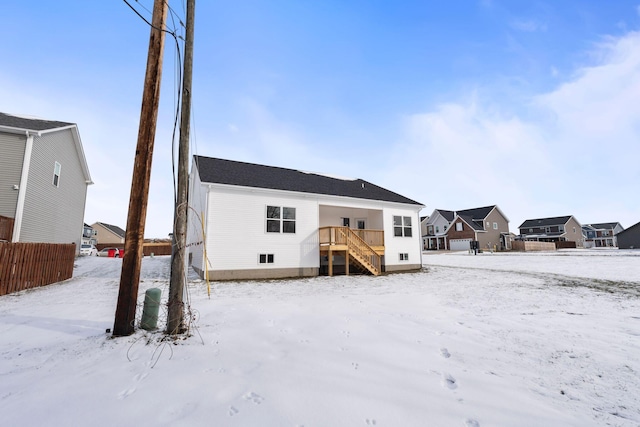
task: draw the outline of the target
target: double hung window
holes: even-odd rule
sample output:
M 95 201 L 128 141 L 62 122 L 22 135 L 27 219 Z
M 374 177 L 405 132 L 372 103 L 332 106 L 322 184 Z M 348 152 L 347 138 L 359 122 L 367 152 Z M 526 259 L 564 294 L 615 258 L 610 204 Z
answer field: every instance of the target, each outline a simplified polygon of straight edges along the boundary
M 60 176 L 61 172 L 61 164 L 56 161 L 54 164 L 53 183 L 54 187 L 59 187 Z
M 412 237 L 411 217 L 393 216 L 394 236 L 399 237 Z
M 268 205 L 266 212 L 266 231 L 270 233 L 296 233 L 296 208 L 288 207 L 274 206 Z

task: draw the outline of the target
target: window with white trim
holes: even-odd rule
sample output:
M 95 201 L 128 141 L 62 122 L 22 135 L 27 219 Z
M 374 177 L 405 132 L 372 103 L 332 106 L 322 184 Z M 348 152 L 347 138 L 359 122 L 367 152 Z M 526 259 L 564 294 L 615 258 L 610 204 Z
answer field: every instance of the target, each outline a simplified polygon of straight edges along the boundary
M 394 234 L 395 237 L 412 237 L 411 217 L 393 216 Z
M 498 229 L 498 224 L 497 222 L 493 222 L 493 229 L 496 230 Z
M 54 187 L 59 187 L 60 178 L 61 172 L 61 165 L 57 160 L 54 164 L 53 183 Z
M 463 224 L 461 222 L 457 222 L 456 225 L 456 231 L 463 231 Z
M 270 233 L 296 233 L 296 208 L 275 206 L 268 205 L 266 211 L 266 231 Z
M 409 254 L 407 253 L 399 253 L 399 260 L 402 261 L 408 261 L 409 259 Z

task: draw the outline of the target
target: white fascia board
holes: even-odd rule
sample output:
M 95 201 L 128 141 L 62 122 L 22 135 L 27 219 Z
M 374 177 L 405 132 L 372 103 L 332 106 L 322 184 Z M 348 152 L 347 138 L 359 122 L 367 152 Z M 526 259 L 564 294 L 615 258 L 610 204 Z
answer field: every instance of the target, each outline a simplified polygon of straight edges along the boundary
M 341 206 L 340 201 L 348 201 L 357 204 L 381 205 L 390 206 L 401 207 L 405 209 L 409 208 L 418 212 L 424 208 L 424 205 L 408 204 L 388 201 L 358 198 L 343 196 L 330 195 L 317 193 L 309 193 L 286 190 L 252 187 L 224 184 L 203 182 L 202 184 L 208 186 L 209 190 L 217 188 L 228 190 L 235 190 L 252 193 L 258 193 L 280 195 L 285 195 L 305 199 L 316 199 L 319 203 L 325 199 L 337 206 Z
M 36 136 L 40 136 L 42 133 L 42 131 L 38 131 L 30 129 L 20 128 L 13 127 L 0 125 L 0 131 L 2 132 L 14 134 L 24 134 Z

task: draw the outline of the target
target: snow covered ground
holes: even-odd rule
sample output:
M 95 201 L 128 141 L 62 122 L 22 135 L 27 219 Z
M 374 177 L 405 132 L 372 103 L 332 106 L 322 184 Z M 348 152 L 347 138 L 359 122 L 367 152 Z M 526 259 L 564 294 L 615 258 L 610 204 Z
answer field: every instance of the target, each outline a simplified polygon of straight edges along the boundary
M 104 331 L 113 326 L 121 259 L 87 257 L 78 259 L 73 280 L 0 298 L 0 424 L 8 426 L 164 426 L 548 426 L 640 426 L 640 252 L 582 250 L 532 254 L 425 254 L 423 272 L 376 277 L 360 276 L 255 282 L 213 283 L 210 300 L 203 282 L 193 279 L 189 285 L 191 306 L 197 314 L 192 337 L 172 344 L 162 340 L 163 334 L 139 331 L 130 337 L 113 339 Z M 168 294 L 169 257 L 144 258 L 139 303 L 146 288 L 158 287 Z

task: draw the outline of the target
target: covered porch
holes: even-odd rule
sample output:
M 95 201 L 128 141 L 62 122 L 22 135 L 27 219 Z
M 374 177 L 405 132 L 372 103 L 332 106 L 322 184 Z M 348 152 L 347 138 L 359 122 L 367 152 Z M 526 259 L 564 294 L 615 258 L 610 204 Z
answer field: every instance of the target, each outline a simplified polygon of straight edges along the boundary
M 320 269 L 330 276 L 335 274 L 366 273 L 376 275 L 382 274 L 383 269 L 385 248 L 382 215 L 382 210 L 363 209 L 351 207 L 327 206 L 320 206 L 319 236 L 320 264 Z

